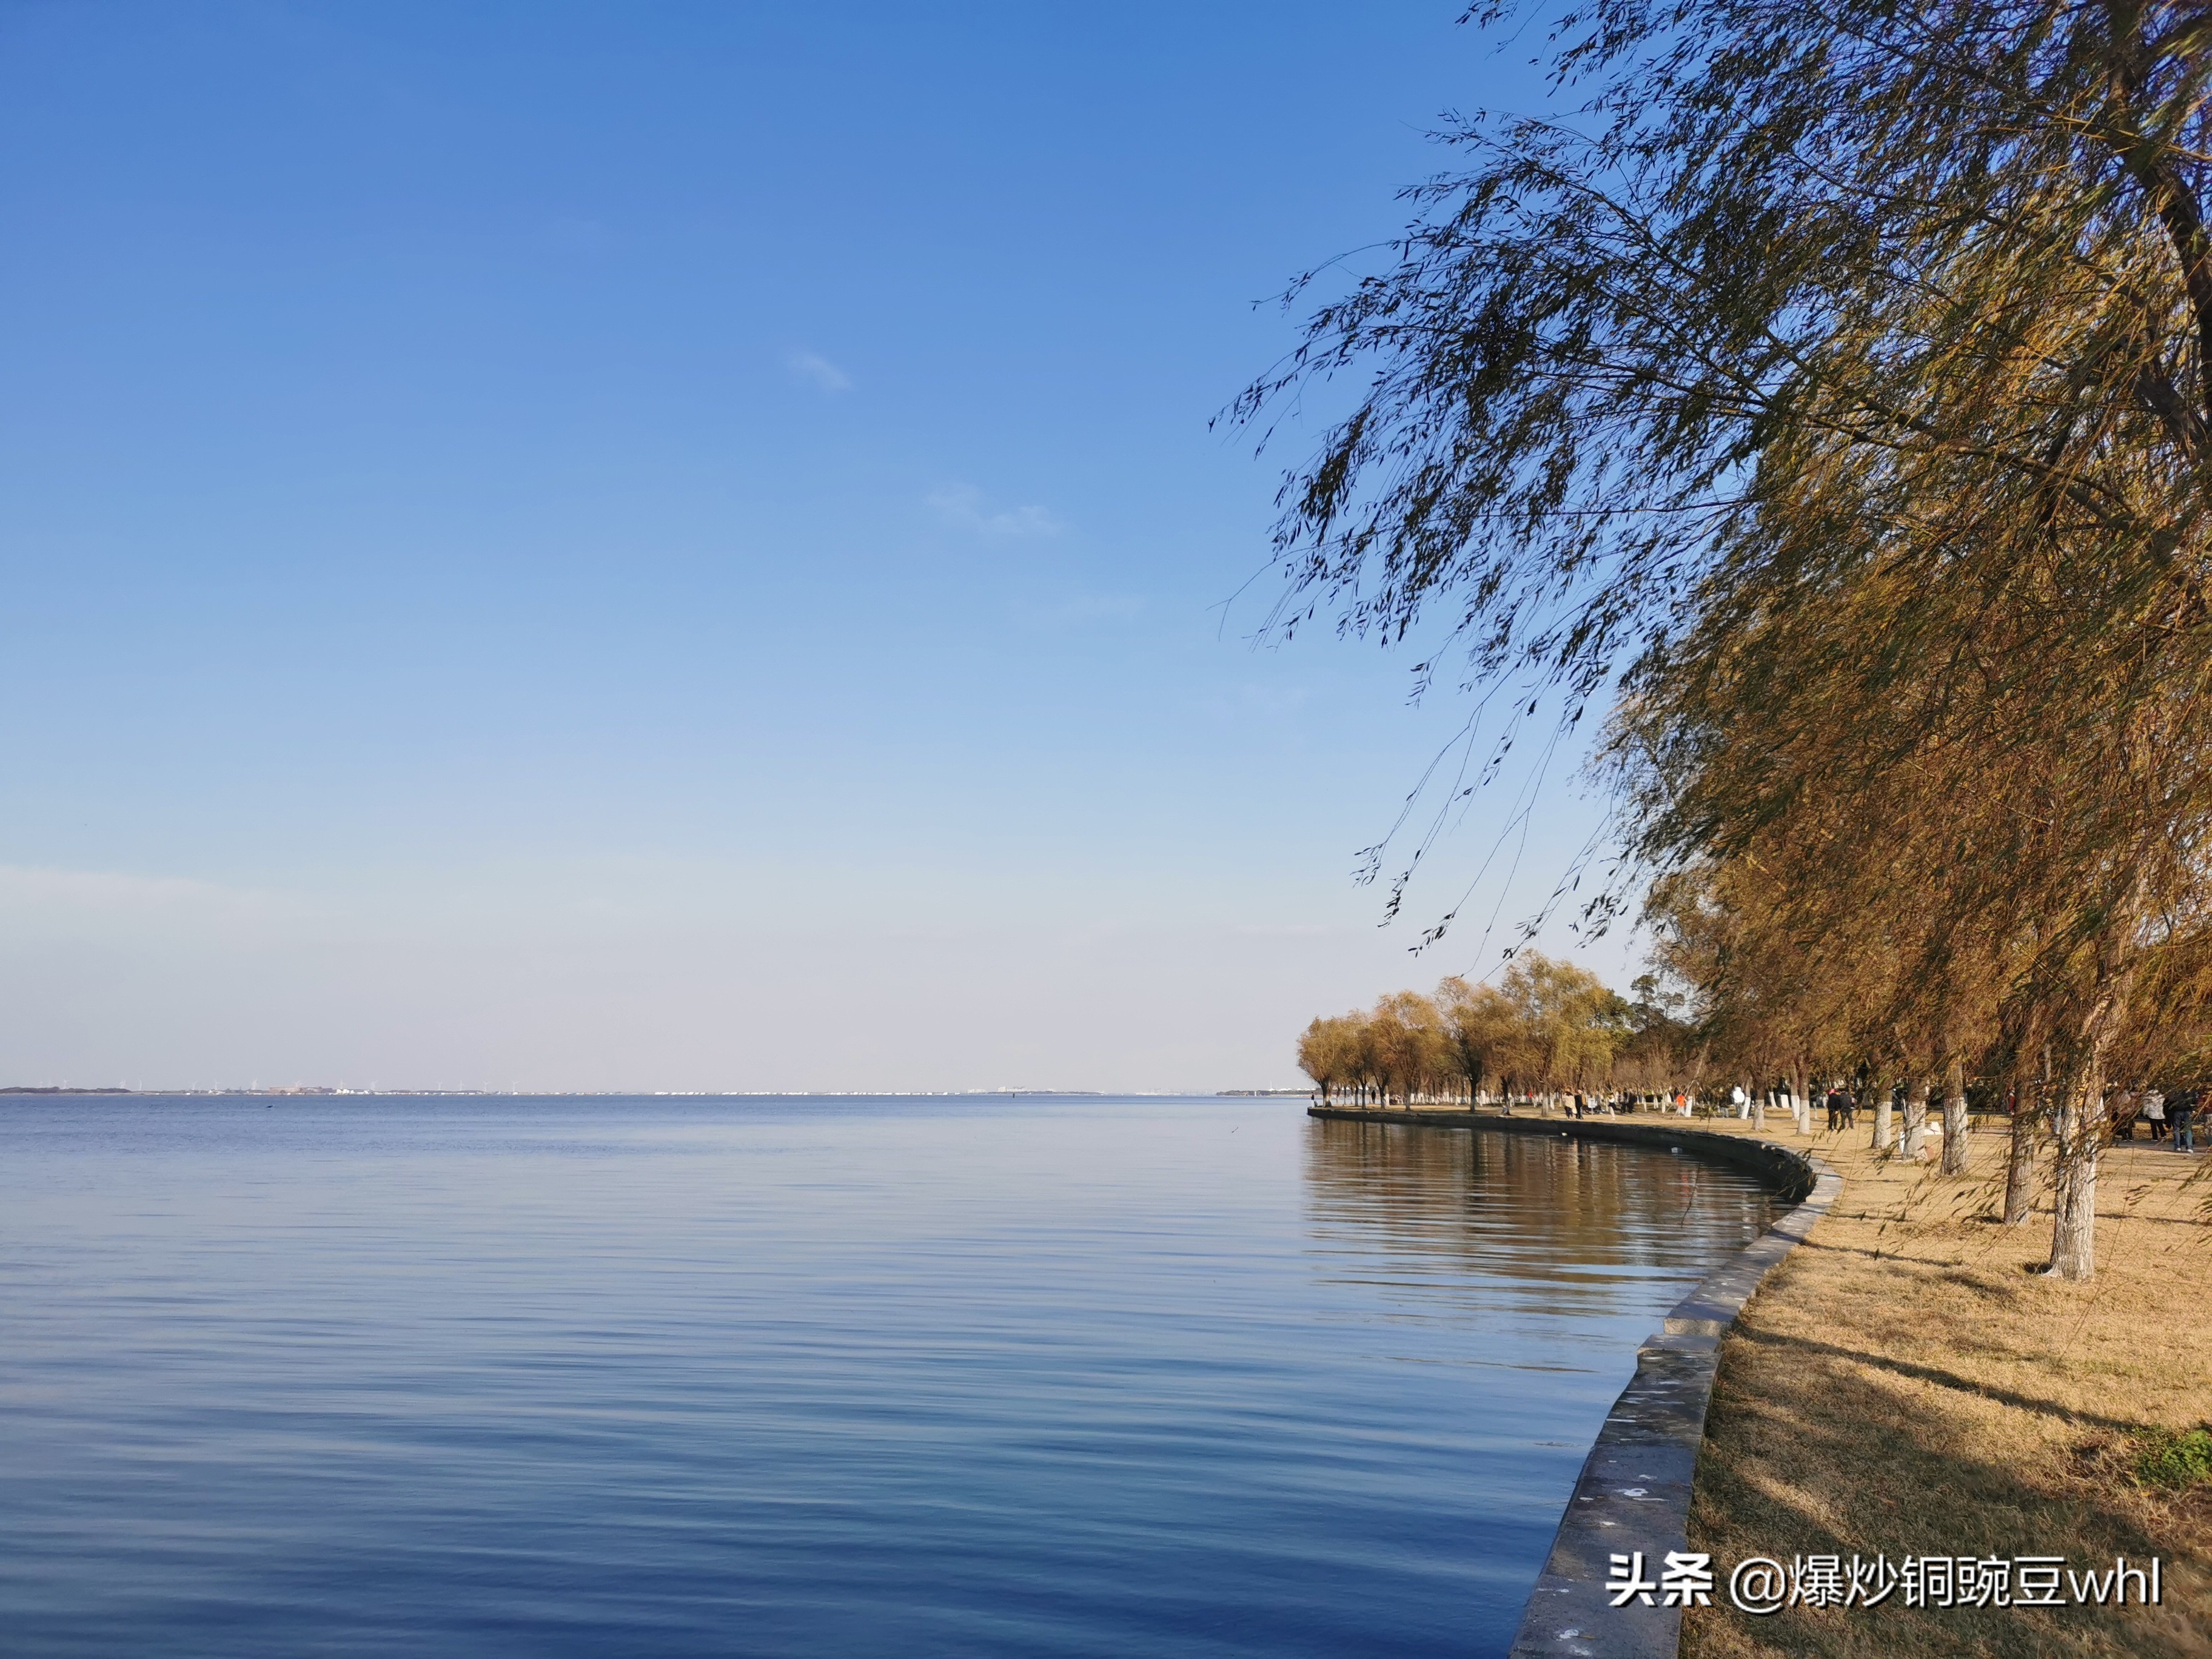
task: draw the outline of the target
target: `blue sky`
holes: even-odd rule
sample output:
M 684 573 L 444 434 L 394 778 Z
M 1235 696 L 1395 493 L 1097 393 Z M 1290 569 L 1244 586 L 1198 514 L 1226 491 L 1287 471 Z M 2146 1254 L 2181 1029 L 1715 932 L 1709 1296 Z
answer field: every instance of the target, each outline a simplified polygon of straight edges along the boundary
M 1486 963 L 1471 927 L 1418 961 L 1405 951 L 1489 849 L 1478 817 L 1391 930 L 1347 872 L 1463 711 L 1449 699 L 1407 708 L 1410 659 L 1315 634 L 1281 651 L 1250 644 L 1275 589 L 1261 571 L 1279 465 L 1207 420 L 1293 340 L 1293 319 L 1261 301 L 1304 265 L 1386 239 L 1403 218 L 1393 192 L 1440 162 L 1422 133 L 1444 109 L 1535 104 L 1524 58 L 1455 25 L 1453 3 L 1139 5 L 240 4 L 15 4 L 1 12 L 0 533 L 9 623 L 0 728 L 0 1081 L 655 1088 L 1226 1087 L 1292 1082 L 1291 1038 L 1308 1017 Z M 1507 914 L 1540 898 L 1594 809 L 1552 787 Z

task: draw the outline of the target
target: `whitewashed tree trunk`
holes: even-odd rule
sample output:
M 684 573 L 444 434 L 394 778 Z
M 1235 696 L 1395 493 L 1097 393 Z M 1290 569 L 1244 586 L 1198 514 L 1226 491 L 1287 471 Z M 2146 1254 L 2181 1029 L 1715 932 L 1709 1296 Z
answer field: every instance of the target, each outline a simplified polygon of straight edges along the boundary
M 1924 1076 L 1915 1075 L 1908 1085 L 1904 1110 L 1904 1133 L 1903 1154 L 1908 1160 L 1918 1162 L 1925 1159 L 1925 1127 L 1929 1091 L 1929 1081 Z
M 2132 901 L 2100 940 L 2095 996 L 2075 1030 L 2065 1094 L 2066 1126 L 2057 1143 L 2057 1200 L 2050 1272 L 2059 1279 L 2076 1282 L 2088 1280 L 2094 1273 L 2095 1195 L 2100 1152 L 2109 1130 L 2105 1096 L 2106 1050 L 2112 1034 L 2125 1019 L 2133 985 L 2133 967 L 2129 959 L 2134 915 L 2140 913 L 2143 898 L 2140 878 Z
M 1872 1146 L 1875 1151 L 1886 1152 L 1892 1149 L 1894 1140 L 1893 1090 L 1890 1081 L 1885 1079 L 1877 1081 L 1874 1086 L 1875 1097 Z
M 2051 1273 L 2060 1279 L 2078 1282 L 2093 1277 L 2094 1270 L 2094 1206 L 2099 1155 L 2106 1126 L 2101 1054 L 2094 1052 L 2069 1079 L 2067 1098 L 2062 1112 Z
M 1954 1055 L 1948 1065 L 1943 1107 L 1943 1139 L 1941 1169 L 1945 1175 L 1963 1175 L 1967 1164 L 1967 1109 L 1962 1060 Z
M 2006 1192 L 2003 1221 L 2006 1225 L 2021 1225 L 2028 1220 L 2032 1213 L 2035 1175 L 2035 1139 L 2039 1115 L 2036 1103 L 2024 1091 L 2016 1097 L 2010 1125 Z

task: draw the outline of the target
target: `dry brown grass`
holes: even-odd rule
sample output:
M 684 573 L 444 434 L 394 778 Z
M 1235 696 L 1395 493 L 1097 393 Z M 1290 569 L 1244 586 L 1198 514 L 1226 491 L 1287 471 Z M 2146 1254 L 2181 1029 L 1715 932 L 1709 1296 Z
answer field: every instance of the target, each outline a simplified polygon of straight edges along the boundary
M 2078 1286 L 2031 1273 L 2048 1254 L 2050 1213 L 2010 1230 L 1989 1218 L 2004 1137 L 1986 1128 L 1972 1135 L 1973 1174 L 1957 1179 L 1873 1156 L 1863 1127 L 1813 1142 L 1846 1182 L 1834 1209 L 1770 1279 L 1725 1342 L 1690 1518 L 1692 1543 L 1724 1565 L 1749 1555 L 2067 1554 L 2076 1565 L 2158 1555 L 2166 1562 L 2163 1607 L 1973 1611 L 1905 1610 L 1900 1594 L 1874 1610 L 1796 1609 L 1754 1619 L 1719 1606 L 1686 1619 L 1683 1652 L 1705 1659 L 1780 1656 L 2212 1654 L 2212 1489 L 2172 1496 L 2135 1483 L 2130 1431 L 2153 1425 L 2183 1430 L 2212 1420 L 2212 1324 L 2206 1316 L 2212 1234 L 2203 1217 L 2204 1160 L 2124 1141 L 2108 1153 L 2100 1186 L 2099 1276 Z

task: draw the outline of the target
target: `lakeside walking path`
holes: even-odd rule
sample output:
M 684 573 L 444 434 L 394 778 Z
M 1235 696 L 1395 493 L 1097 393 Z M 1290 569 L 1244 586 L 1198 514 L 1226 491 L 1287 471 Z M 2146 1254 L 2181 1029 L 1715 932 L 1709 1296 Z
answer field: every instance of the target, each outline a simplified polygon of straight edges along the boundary
M 2212 1482 L 2176 1496 L 2138 1485 L 2130 1474 L 2144 1426 L 2185 1431 L 2212 1421 L 2212 1226 L 2206 1224 L 2206 1162 L 2148 1142 L 2118 1142 L 2105 1152 L 2100 1184 L 2097 1278 L 2075 1286 L 2029 1272 L 2048 1256 L 2051 1217 L 2047 1201 L 2020 1228 L 1993 1221 L 2007 1143 L 2001 1121 L 1971 1133 L 1968 1174 L 1955 1178 L 1871 1151 L 1869 1127 L 1797 1136 L 1787 1115 L 1771 1114 L 1764 1131 L 1736 1120 L 1641 1115 L 1617 1121 L 1772 1141 L 1820 1158 L 1842 1178 L 1842 1190 L 1806 1238 L 1775 1267 L 1725 1334 L 1695 1472 L 1688 1545 L 1724 1567 L 1744 1559 L 2067 1556 L 2076 1566 L 2161 1559 L 2162 1606 L 1909 1608 L 1894 1595 L 1875 1607 L 1795 1607 L 1753 1618 L 1720 1603 L 1685 1617 L 1680 1652 L 1698 1659 L 1982 1654 L 2033 1656 L 2212 1653 Z M 1405 1118 L 1439 1124 L 1459 1114 L 1420 1112 Z

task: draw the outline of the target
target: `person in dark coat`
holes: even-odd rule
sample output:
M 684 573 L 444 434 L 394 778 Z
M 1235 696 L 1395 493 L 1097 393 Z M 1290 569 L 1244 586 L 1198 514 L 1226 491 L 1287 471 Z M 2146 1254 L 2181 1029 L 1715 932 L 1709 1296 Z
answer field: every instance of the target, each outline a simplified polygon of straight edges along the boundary
M 1850 1127 L 1854 1121 L 1856 1102 L 1849 1090 L 1839 1083 L 1832 1086 L 1826 1097 L 1828 1127 L 1832 1131 Z

